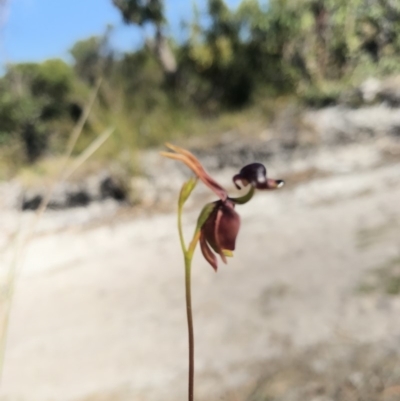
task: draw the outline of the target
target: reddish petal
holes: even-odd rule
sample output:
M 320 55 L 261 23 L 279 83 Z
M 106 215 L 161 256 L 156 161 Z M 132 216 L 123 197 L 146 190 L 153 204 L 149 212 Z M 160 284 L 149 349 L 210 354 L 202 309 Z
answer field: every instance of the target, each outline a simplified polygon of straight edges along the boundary
M 210 256 L 207 252 L 206 248 L 202 248 L 206 246 L 210 253 L 211 251 L 208 245 L 219 255 L 224 263 L 227 263 L 226 256 L 223 250 L 234 251 L 236 239 L 240 226 L 240 218 L 234 209 L 234 203 L 228 200 L 226 202 L 220 201 L 215 202 L 215 208 L 204 224 L 201 231 L 201 240 L 206 244 L 202 245 L 201 244 L 204 257 L 213 265 L 210 261 Z M 211 255 L 215 258 L 214 254 Z
M 203 255 L 207 262 L 213 267 L 216 272 L 218 268 L 217 259 L 215 255 L 211 250 L 206 241 L 203 230 L 202 232 L 201 230 L 199 242 L 200 242 L 200 248 Z
M 203 226 L 202 229 L 203 234 L 208 243 L 211 247 L 216 253 L 219 253 L 219 249 L 215 238 L 215 231 L 216 221 L 218 213 L 218 211 L 220 208 L 221 201 L 217 201 L 216 203 L 215 201 L 215 207 L 212 213 L 211 213 L 206 221 Z
M 223 253 L 223 249 L 224 249 L 221 245 L 221 243 L 219 233 L 221 222 L 223 215 L 222 206 L 220 206 L 217 211 L 216 217 L 215 218 L 213 238 L 215 242 L 215 250 L 220 256 L 223 262 L 226 264 L 227 262 L 225 255 Z
M 225 204 L 223 204 L 220 210 L 222 214 L 217 225 L 216 223 L 216 239 L 220 249 L 225 249 L 231 251 L 235 250 L 235 244 L 237 236 L 239 231 L 240 225 L 240 218 L 234 209 L 233 205 L 227 201 Z

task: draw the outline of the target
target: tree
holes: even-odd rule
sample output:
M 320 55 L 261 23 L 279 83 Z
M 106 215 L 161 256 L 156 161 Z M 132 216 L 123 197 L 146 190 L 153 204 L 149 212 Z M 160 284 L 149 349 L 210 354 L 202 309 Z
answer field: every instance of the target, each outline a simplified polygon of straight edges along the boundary
M 162 0 L 113 0 L 113 4 L 120 10 L 125 23 L 137 25 L 142 28 L 147 24 L 153 25 L 155 33 L 153 38 L 147 38 L 145 43 L 156 57 L 163 71 L 168 83 L 175 83 L 178 68 L 176 58 L 163 32 L 165 24 L 164 9 Z
M 1 93 L 0 98 L 0 123 L 2 136 L 17 137 L 22 141 L 28 161 L 33 162 L 39 158 L 46 148 L 51 129 L 52 122 L 58 120 L 68 113 L 69 107 L 69 95 L 72 89 L 73 77 L 73 71 L 66 63 L 58 59 L 51 59 L 40 64 L 30 63 L 24 63 L 8 66 L 7 72 L 0 82 Z
M 83 40 L 76 42 L 70 50 L 75 62 L 74 65 L 77 75 L 91 86 L 94 86 L 97 80 L 109 70 L 113 63 L 114 56 L 109 44 L 109 38 L 112 31 L 112 26 L 107 26 L 105 34 L 101 36 L 93 36 Z

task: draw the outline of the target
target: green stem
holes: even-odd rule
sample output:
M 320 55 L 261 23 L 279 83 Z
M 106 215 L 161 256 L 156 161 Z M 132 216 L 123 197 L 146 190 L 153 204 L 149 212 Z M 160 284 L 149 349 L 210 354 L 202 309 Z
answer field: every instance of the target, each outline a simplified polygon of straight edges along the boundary
M 182 207 L 181 203 L 178 207 L 178 229 L 181 247 L 184 256 L 185 270 L 185 285 L 186 307 L 188 331 L 189 353 L 189 363 L 188 386 L 188 401 L 193 401 L 194 391 L 194 335 L 193 320 L 191 296 L 191 265 L 194 252 L 196 246 L 199 238 L 199 232 L 196 231 L 187 251 L 184 239 L 182 227 Z
M 186 256 L 187 250 L 186 252 L 186 247 L 183 234 L 182 223 L 182 205 L 179 205 L 178 208 L 178 228 L 180 243 L 182 250 L 182 251 L 186 258 Z
M 192 257 L 188 255 L 185 255 L 185 279 L 186 301 L 186 305 L 187 319 L 188 329 L 189 351 L 189 364 L 188 387 L 188 400 L 193 401 L 194 389 L 194 340 L 193 317 L 192 313 L 191 290 L 191 265 Z
M 236 198 L 230 198 L 230 200 L 234 202 L 236 204 L 244 204 L 251 200 L 255 192 L 255 190 L 253 186 L 251 186 L 248 192 L 243 196 Z

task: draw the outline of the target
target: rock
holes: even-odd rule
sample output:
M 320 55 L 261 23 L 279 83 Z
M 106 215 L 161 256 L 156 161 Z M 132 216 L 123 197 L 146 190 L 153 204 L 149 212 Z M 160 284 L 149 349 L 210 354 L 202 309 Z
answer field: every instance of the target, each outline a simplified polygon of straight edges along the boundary
M 101 198 L 104 199 L 111 198 L 116 200 L 121 201 L 125 200 L 127 195 L 124 186 L 116 178 L 109 176 L 105 178 L 100 182 L 100 190 Z
M 93 202 L 103 201 L 107 199 L 112 199 L 121 202 L 127 199 L 127 191 L 122 181 L 106 173 L 102 172 L 100 174 L 94 175 L 86 178 L 80 182 L 61 182 L 56 184 L 53 189 L 48 205 L 48 209 L 58 210 L 77 207 L 86 206 Z M 38 209 L 42 201 L 45 197 L 50 188 L 42 187 L 22 190 L 20 206 L 21 210 L 34 210 Z
M 65 207 L 69 208 L 74 207 L 87 206 L 92 200 L 87 192 L 83 189 L 84 190 L 73 191 L 75 192 L 69 193 L 67 194 L 67 198 L 65 203 Z
M 129 198 L 132 204 L 138 204 L 146 206 L 151 206 L 155 204 L 157 197 L 157 192 L 155 187 L 148 178 L 144 177 L 133 177 L 130 182 L 130 189 L 131 189 L 130 193 Z
M 15 180 L 8 182 L 4 182 L 0 183 L 0 208 L 5 209 L 15 209 L 19 208 L 21 197 L 22 199 L 22 186 Z
M 371 103 L 375 101 L 381 89 L 381 81 L 375 78 L 371 77 L 370 77 L 361 84 L 359 88 L 359 91 L 363 101 L 366 103 Z
M 377 99 L 391 99 L 379 104 L 371 104 L 357 109 L 342 105 L 315 110 L 303 110 L 294 105 L 288 107 L 279 114 L 271 126 L 262 130 L 260 135 L 245 136 L 236 131 L 228 131 L 211 145 L 205 146 L 203 140 L 191 149 L 207 170 L 229 189 L 231 178 L 244 165 L 254 162 L 261 162 L 268 166 L 270 174 L 318 170 L 325 173 L 338 172 L 345 173 L 355 169 L 377 165 L 386 158 L 397 157 L 400 153 L 400 115 L 399 108 L 390 106 L 400 100 L 400 76 L 383 81 L 371 78 L 360 85 L 360 92 L 364 102 L 373 102 Z M 78 182 L 65 182 L 55 185 L 48 207 L 55 210 L 88 205 L 93 202 L 102 202 L 107 199 L 113 199 L 119 202 L 128 200 L 133 204 L 140 204 L 150 208 L 156 205 L 172 209 L 183 182 L 192 175 L 191 171 L 181 163 L 161 158 L 157 149 L 141 152 L 138 164 L 142 176 L 128 177 L 124 170 L 110 172 L 102 171 L 87 177 Z M 0 187 L 0 207 L 5 204 L 25 210 L 36 210 L 46 194 L 47 188 L 23 189 L 16 184 Z M 202 199 L 211 192 L 200 185 L 196 188 L 195 195 Z M 346 144 L 345 152 L 339 151 L 332 152 L 332 146 L 337 147 Z M 372 142 L 367 149 L 363 147 L 367 141 Z M 360 143 L 360 149 L 355 148 Z
M 385 102 L 392 107 L 400 107 L 400 75 L 396 75 L 398 76 L 393 76 L 386 79 L 382 82 L 379 94 L 380 99 Z
M 396 107 L 400 106 L 400 75 L 396 75 L 387 78 L 381 81 L 375 78 L 371 77 L 366 80 L 359 86 L 358 90 L 364 103 L 370 104 L 378 101 L 383 102 L 392 107 Z
M 21 210 L 34 210 L 38 209 L 43 200 L 43 198 L 42 196 L 38 194 L 35 194 L 31 196 L 27 195 L 29 196 L 24 195 L 22 202 Z
M 306 112 L 303 117 L 306 123 L 310 125 L 319 134 L 322 144 L 327 145 L 335 145 L 361 141 L 380 137 L 397 135 L 400 130 L 400 111 L 382 104 L 355 109 L 351 109 L 341 106 L 334 106 L 319 110 L 315 110 Z

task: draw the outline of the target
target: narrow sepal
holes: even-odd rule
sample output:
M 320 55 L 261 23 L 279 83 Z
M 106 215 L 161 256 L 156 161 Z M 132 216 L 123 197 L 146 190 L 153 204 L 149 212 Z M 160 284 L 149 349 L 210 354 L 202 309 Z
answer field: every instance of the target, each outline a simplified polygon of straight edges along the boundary
M 205 170 L 197 158 L 190 152 L 182 148 L 166 143 L 165 145 L 171 150 L 177 153 L 167 152 L 160 152 L 161 155 L 168 158 L 182 162 L 195 173 L 197 177 L 217 195 L 221 200 L 225 201 L 228 196 L 226 190 L 217 183 Z

